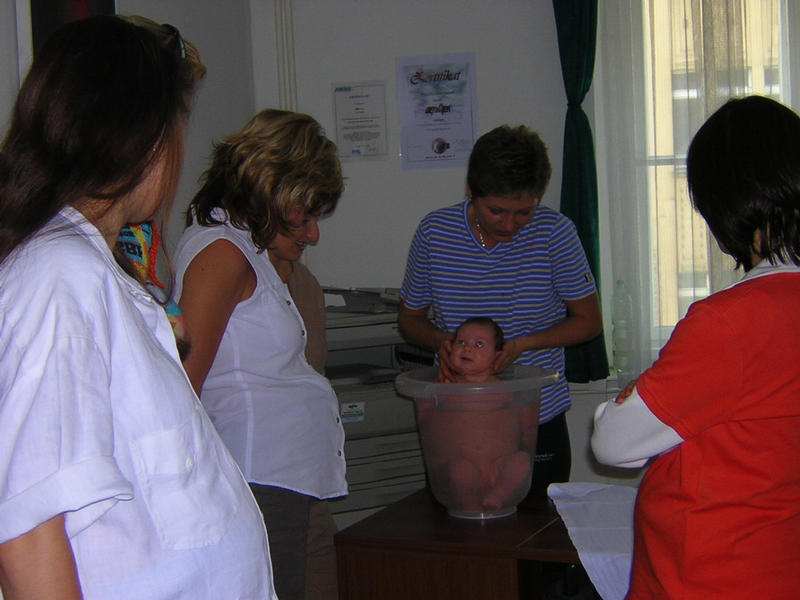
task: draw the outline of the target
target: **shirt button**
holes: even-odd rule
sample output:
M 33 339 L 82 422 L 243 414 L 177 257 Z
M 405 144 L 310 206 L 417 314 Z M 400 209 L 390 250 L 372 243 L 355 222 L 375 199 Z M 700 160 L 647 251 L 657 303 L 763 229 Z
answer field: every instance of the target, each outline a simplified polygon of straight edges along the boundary
M 341 457 L 342 455 L 342 451 L 340 450 L 338 451 L 337 452 L 338 456 Z
M 286 304 L 289 305 L 291 305 L 291 301 L 290 300 L 286 300 Z
M 191 471 L 195 465 L 194 461 L 190 456 L 188 459 L 187 457 L 185 464 L 187 471 Z
M 340 423 L 340 418 L 338 417 L 336 417 L 336 423 Z
M 306 334 L 305 330 L 301 330 L 301 335 L 303 336 L 307 335 Z

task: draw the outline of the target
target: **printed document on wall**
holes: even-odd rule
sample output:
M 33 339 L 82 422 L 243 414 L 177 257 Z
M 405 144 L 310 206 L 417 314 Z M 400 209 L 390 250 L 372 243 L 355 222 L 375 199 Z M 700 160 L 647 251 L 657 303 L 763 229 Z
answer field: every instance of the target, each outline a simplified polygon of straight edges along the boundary
M 385 96 L 385 84 L 381 82 L 363 82 L 359 83 L 334 84 L 334 108 L 336 120 L 336 143 L 340 158 L 354 159 L 387 158 L 387 142 Z
M 397 58 L 396 67 L 399 119 L 401 135 L 403 165 L 404 169 L 461 166 L 466 166 L 476 136 L 477 126 L 475 63 L 474 53 Z

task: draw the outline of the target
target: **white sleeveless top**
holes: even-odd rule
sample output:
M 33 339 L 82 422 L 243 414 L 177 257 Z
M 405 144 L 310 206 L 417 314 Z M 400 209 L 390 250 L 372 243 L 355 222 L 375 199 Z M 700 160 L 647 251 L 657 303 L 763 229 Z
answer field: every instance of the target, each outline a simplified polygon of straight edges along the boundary
M 344 435 L 338 412 L 338 401 L 328 380 L 313 369 L 304 356 L 306 337 L 305 326 L 286 285 L 281 280 L 265 252 L 259 254 L 248 232 L 229 225 L 225 211 L 217 210 L 214 216 L 227 222 L 222 225 L 206 227 L 195 224 L 186 229 L 179 243 L 175 259 L 177 274 L 175 297 L 180 298 L 184 274 L 189 264 L 200 251 L 216 240 L 224 239 L 237 246 L 250 263 L 257 277 L 257 284 L 252 296 L 235 307 L 221 341 L 214 361 L 202 388 L 201 401 L 226 444 L 249 482 L 280 487 L 322 499 L 346 495 Z

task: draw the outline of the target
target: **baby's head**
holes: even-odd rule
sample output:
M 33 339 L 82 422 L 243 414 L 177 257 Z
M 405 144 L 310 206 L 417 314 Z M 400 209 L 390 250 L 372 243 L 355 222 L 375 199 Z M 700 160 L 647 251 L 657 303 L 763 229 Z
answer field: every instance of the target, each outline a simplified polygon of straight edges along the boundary
M 502 330 L 495 321 L 487 317 L 474 317 L 464 321 L 456 330 L 451 355 L 451 361 L 455 369 L 464 381 L 473 382 L 487 381 L 493 375 L 493 364 L 504 343 L 504 336 Z

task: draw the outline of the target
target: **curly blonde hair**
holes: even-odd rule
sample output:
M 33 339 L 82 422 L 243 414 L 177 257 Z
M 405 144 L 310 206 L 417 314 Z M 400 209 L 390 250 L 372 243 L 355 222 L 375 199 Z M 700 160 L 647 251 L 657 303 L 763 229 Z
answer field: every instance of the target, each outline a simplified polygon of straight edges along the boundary
M 221 222 L 211 214 L 215 208 L 224 208 L 232 225 L 250 232 L 253 242 L 259 250 L 265 251 L 277 233 L 288 233 L 292 228 L 287 218 L 292 208 L 299 206 L 308 214 L 325 215 L 334 211 L 343 190 L 343 178 L 335 144 L 325 136 L 320 124 L 307 114 L 268 108 L 257 114 L 238 132 L 215 144 L 211 167 L 202 176 L 203 185 L 190 204 L 187 216 L 187 226 L 195 219 L 200 225 L 213 226 Z

